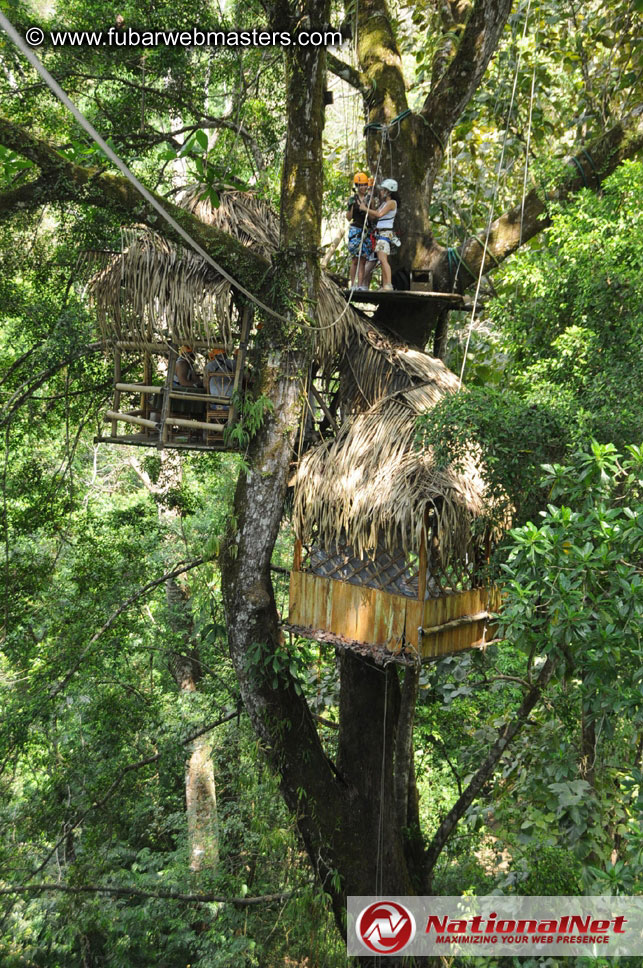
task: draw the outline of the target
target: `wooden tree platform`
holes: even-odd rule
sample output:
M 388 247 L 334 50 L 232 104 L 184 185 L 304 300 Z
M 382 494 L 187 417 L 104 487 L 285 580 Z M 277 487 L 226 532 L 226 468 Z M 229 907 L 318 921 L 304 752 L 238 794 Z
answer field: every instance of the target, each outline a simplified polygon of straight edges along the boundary
M 400 661 L 407 665 L 409 659 L 427 661 L 464 650 L 483 646 L 495 635 L 492 614 L 500 605 L 500 595 L 495 587 L 485 587 L 450 593 L 423 601 L 373 588 L 321 577 L 310 572 L 293 570 L 290 576 L 290 610 L 287 628 L 313 639 L 372 655 L 379 662 L 384 654 L 391 661 Z
M 150 339 L 117 340 L 112 346 L 114 357 L 114 392 L 112 409 L 105 413 L 104 420 L 111 425 L 111 433 L 95 436 L 95 442 L 123 445 L 186 450 L 236 450 L 238 445 L 229 439 L 228 431 L 238 419 L 237 402 L 248 382 L 246 363 L 248 341 L 252 320 L 252 310 L 247 306 L 242 313 L 239 345 L 235 352 L 237 356 L 229 394 L 218 396 L 207 393 L 198 386 L 182 386 L 174 379 L 180 352 L 169 338 L 165 341 Z M 123 382 L 122 377 L 122 355 L 126 351 L 143 357 L 143 382 Z M 154 383 L 153 356 L 165 357 L 165 378 L 163 383 Z M 225 350 L 225 344 L 210 341 L 192 340 L 190 346 L 204 352 L 208 347 Z M 138 409 L 122 409 L 123 397 L 135 402 L 128 404 Z M 119 423 L 132 430 L 119 433 Z
M 158 434 L 152 435 L 131 433 L 119 435 L 98 435 L 94 437 L 94 443 L 108 443 L 128 446 L 149 447 L 167 449 L 198 451 L 220 451 L 233 449 L 223 441 L 223 437 L 216 439 L 211 438 L 207 443 L 194 440 L 183 440 L 170 437 L 161 445 Z
M 473 306 L 470 299 L 457 293 L 451 293 L 411 290 L 394 290 L 390 291 L 372 290 L 366 291 L 343 289 L 342 294 L 347 301 L 350 297 L 351 304 L 367 304 L 390 307 L 397 306 L 419 308 L 438 304 L 442 308 L 467 310 Z

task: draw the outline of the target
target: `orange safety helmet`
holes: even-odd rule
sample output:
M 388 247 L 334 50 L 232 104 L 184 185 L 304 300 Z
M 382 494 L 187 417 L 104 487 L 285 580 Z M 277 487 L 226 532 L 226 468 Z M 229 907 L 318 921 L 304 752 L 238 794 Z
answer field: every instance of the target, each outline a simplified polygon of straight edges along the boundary
M 357 172 L 354 177 L 354 185 L 363 185 L 368 186 L 368 176 L 363 172 Z
M 368 179 L 368 187 L 372 187 L 371 188 L 374 186 L 375 180 L 373 176 L 370 176 Z
M 212 360 L 216 356 L 225 353 L 225 349 L 216 347 L 210 350 L 208 354 L 209 359 Z
M 188 344 L 184 344 L 179 347 L 179 355 L 183 356 L 194 353 L 192 347 Z

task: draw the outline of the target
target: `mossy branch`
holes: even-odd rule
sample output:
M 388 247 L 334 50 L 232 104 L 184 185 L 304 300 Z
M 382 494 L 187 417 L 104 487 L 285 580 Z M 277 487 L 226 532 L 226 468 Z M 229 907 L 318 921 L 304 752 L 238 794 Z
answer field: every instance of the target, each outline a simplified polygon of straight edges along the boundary
M 142 223 L 161 233 L 169 240 L 184 246 L 183 240 L 140 195 L 134 186 L 123 176 L 97 168 L 82 167 L 67 159 L 57 149 L 5 118 L 0 117 L 0 143 L 35 163 L 41 171 L 41 177 L 36 182 L 0 196 L 0 216 L 6 217 L 29 206 L 35 207 L 46 201 L 71 201 L 108 209 L 129 222 Z M 225 232 L 203 222 L 196 216 L 156 194 L 156 199 L 183 229 L 207 252 L 249 289 L 264 278 L 269 266 L 264 258 L 239 242 Z

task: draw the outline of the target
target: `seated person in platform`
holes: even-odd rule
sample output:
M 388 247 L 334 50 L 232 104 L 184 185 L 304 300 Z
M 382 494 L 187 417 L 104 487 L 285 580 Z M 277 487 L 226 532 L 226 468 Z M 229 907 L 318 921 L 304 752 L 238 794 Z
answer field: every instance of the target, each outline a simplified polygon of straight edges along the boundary
M 206 392 L 213 396 L 224 398 L 230 401 L 232 396 L 234 383 L 234 374 L 236 363 L 235 358 L 227 355 L 225 350 L 220 348 L 213 348 L 208 353 L 209 361 L 204 368 L 203 383 Z M 219 409 L 227 405 L 224 403 L 214 403 L 210 402 L 210 409 Z
M 173 387 L 184 387 L 188 388 L 201 387 L 201 379 L 195 368 L 195 354 L 191 346 L 184 344 L 179 349 L 179 353 L 175 368 L 173 383 Z

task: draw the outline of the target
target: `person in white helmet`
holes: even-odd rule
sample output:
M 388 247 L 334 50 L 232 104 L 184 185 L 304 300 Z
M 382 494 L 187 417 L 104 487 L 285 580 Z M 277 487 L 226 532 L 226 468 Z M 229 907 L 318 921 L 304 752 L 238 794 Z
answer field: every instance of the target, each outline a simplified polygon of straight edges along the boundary
M 391 268 L 389 262 L 392 241 L 394 234 L 394 223 L 399 204 L 399 198 L 397 194 L 398 182 L 390 178 L 382 182 L 380 188 L 380 203 L 378 209 L 370 209 L 363 202 L 361 206 L 366 215 L 377 219 L 375 230 L 375 236 L 376 240 L 375 251 L 381 266 L 382 274 L 382 290 L 387 291 L 393 290 Z

